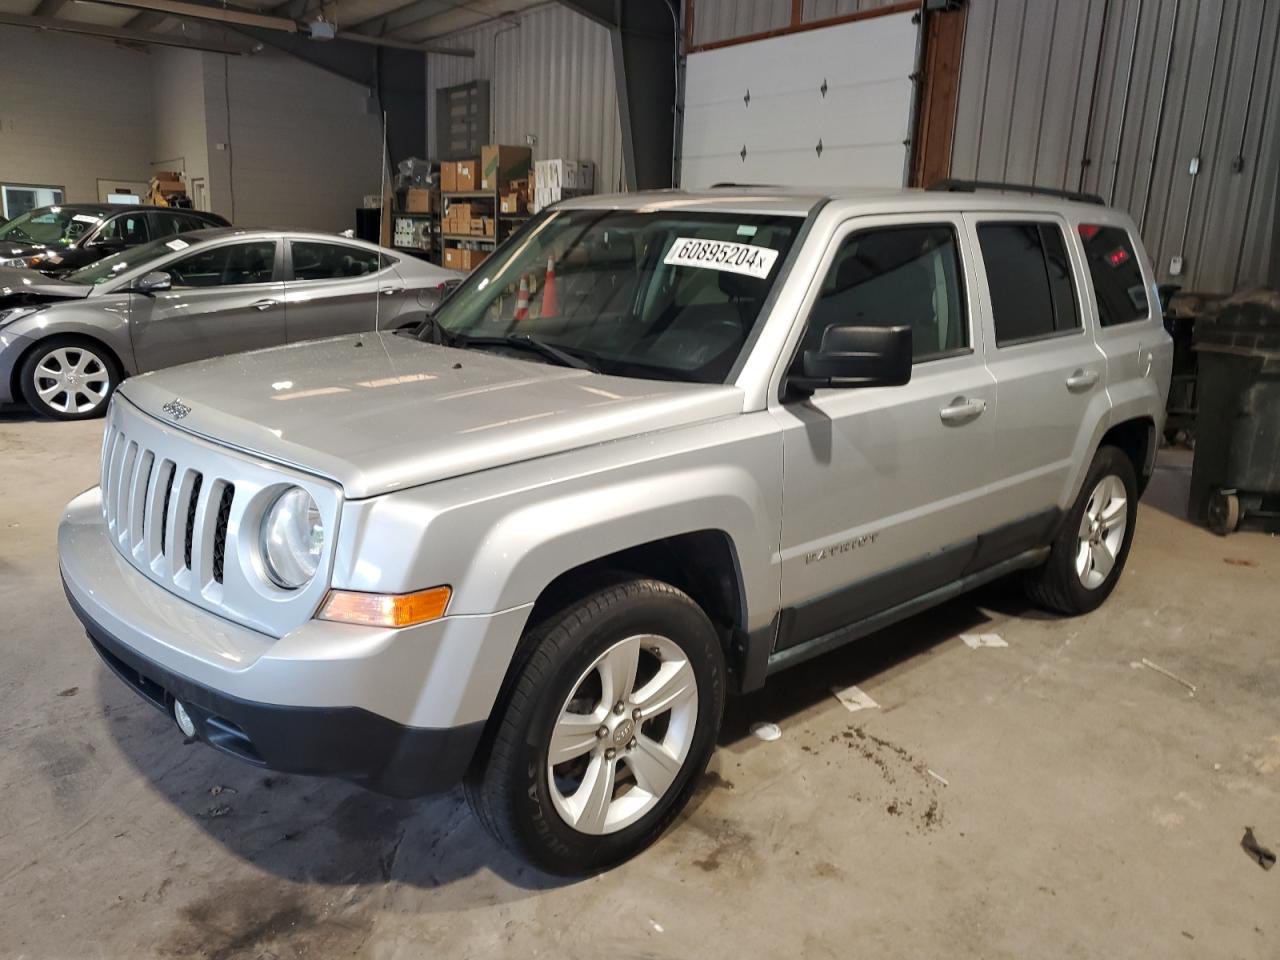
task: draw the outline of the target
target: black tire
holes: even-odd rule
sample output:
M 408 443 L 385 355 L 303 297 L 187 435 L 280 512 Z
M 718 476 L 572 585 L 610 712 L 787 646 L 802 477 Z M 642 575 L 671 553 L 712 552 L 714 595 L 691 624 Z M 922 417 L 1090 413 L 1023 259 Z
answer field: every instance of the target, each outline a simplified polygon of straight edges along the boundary
M 1207 523 L 1210 530 L 1220 536 L 1228 536 L 1238 528 L 1241 514 L 1238 495 L 1233 492 L 1229 493 L 1219 490 L 1214 490 L 1209 499 L 1207 510 Z
M 654 842 L 686 805 L 714 749 L 723 710 L 725 691 L 725 664 L 718 637 L 704 611 L 686 594 L 659 580 L 632 580 L 599 590 L 535 628 L 522 644 L 503 698 L 496 709 L 493 727 L 464 785 L 468 801 L 489 832 L 508 849 L 549 872 L 564 875 L 584 875 L 604 870 L 632 857 Z M 579 681 L 597 659 L 617 641 L 639 634 L 654 634 L 675 643 L 687 659 L 697 684 L 697 708 L 691 743 L 678 773 L 650 810 L 637 821 L 614 832 L 594 835 L 577 831 L 560 815 L 552 799 L 547 759 L 551 732 Z
M 38 342 L 24 358 L 20 366 L 19 383 L 21 396 L 36 413 L 48 419 L 69 421 L 90 419 L 102 416 L 106 411 L 110 397 L 121 380 L 121 371 L 114 357 L 104 346 L 90 339 L 71 336 L 54 336 Z M 51 396 L 52 403 L 41 397 L 39 391 L 40 384 L 49 382 L 41 369 L 41 364 L 60 351 L 66 351 L 69 356 L 92 358 L 86 364 L 83 381 L 87 393 L 99 398 L 92 406 L 73 404 L 67 393 Z
M 1105 601 L 1117 583 L 1128 555 L 1136 525 L 1138 493 L 1134 467 L 1127 455 L 1117 448 L 1108 446 L 1098 449 L 1076 500 L 1066 515 L 1052 544 L 1049 558 L 1042 566 L 1028 572 L 1024 580 L 1024 588 L 1029 597 L 1040 606 L 1062 614 L 1075 615 L 1091 612 Z M 1108 476 L 1118 477 L 1124 487 L 1126 498 L 1126 528 L 1112 567 L 1101 584 L 1093 588 L 1086 587 L 1077 571 L 1076 562 L 1082 520 L 1092 494 L 1100 482 Z

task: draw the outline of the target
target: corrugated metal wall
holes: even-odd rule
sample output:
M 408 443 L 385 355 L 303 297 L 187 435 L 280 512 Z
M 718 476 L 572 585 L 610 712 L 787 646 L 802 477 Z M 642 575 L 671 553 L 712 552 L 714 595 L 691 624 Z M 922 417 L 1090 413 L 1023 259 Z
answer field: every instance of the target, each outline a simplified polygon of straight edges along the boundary
M 1261 0 L 969 0 L 952 164 L 952 175 L 1088 190 L 1129 211 L 1139 223 L 1160 277 L 1182 283 L 1188 289 L 1219 293 L 1266 282 L 1276 218 L 1277 182 L 1280 178 L 1280 3 Z M 1170 275 L 1172 258 L 1183 257 L 1182 275 Z M 1198 157 L 1198 174 L 1189 172 Z
M 785 27 L 791 22 L 792 0 L 696 0 L 695 6 L 693 44 L 698 45 L 726 40 Z M 863 11 L 892 4 L 898 0 L 803 0 L 802 19 L 806 21 L 822 19 Z
M 597 166 L 597 193 L 622 189 L 622 140 L 609 32 L 603 27 L 559 5 L 553 4 L 444 38 L 441 42 L 475 50 L 475 59 L 428 55 L 427 76 L 430 150 L 434 155 L 434 106 L 436 89 L 483 78 L 491 81 L 493 141 L 524 145 L 526 134 L 535 134 L 534 159 L 559 158 L 592 160 Z

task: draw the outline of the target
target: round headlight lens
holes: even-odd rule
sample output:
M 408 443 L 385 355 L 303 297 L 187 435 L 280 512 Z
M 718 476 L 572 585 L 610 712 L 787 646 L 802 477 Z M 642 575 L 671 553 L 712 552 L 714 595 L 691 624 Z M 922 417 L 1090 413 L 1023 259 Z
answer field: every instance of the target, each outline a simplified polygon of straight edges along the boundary
M 324 529 L 318 506 L 306 491 L 298 487 L 291 487 L 278 496 L 266 514 L 262 529 L 262 550 L 268 575 L 275 584 L 286 589 L 297 589 L 308 583 L 316 574 L 324 544 Z

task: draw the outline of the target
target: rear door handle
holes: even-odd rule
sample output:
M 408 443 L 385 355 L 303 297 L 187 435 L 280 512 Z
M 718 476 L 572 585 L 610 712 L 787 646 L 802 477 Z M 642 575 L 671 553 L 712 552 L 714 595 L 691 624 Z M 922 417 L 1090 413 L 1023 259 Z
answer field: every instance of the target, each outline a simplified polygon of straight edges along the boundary
M 251 304 L 252 307 L 260 311 L 266 310 L 278 304 L 278 301 L 273 299 L 264 299 Z
M 1068 389 L 1074 391 L 1083 391 L 1091 388 L 1099 381 L 1099 373 L 1095 370 L 1076 369 L 1065 381 Z
M 947 406 L 940 410 L 940 417 L 943 423 L 958 424 L 967 422 L 977 418 L 986 410 L 986 402 L 980 399 L 970 399 L 962 397 L 957 397 Z

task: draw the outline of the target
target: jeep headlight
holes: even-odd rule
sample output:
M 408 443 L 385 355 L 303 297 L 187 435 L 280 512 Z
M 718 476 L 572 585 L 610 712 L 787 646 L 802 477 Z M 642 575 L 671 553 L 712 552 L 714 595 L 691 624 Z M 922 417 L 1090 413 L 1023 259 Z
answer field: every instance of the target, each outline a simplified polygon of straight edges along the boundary
M 285 589 L 297 589 L 309 583 L 316 574 L 323 549 L 325 534 L 319 509 L 313 498 L 302 488 L 294 486 L 287 489 L 277 497 L 265 515 L 261 532 L 261 547 L 267 573 L 275 584 Z

